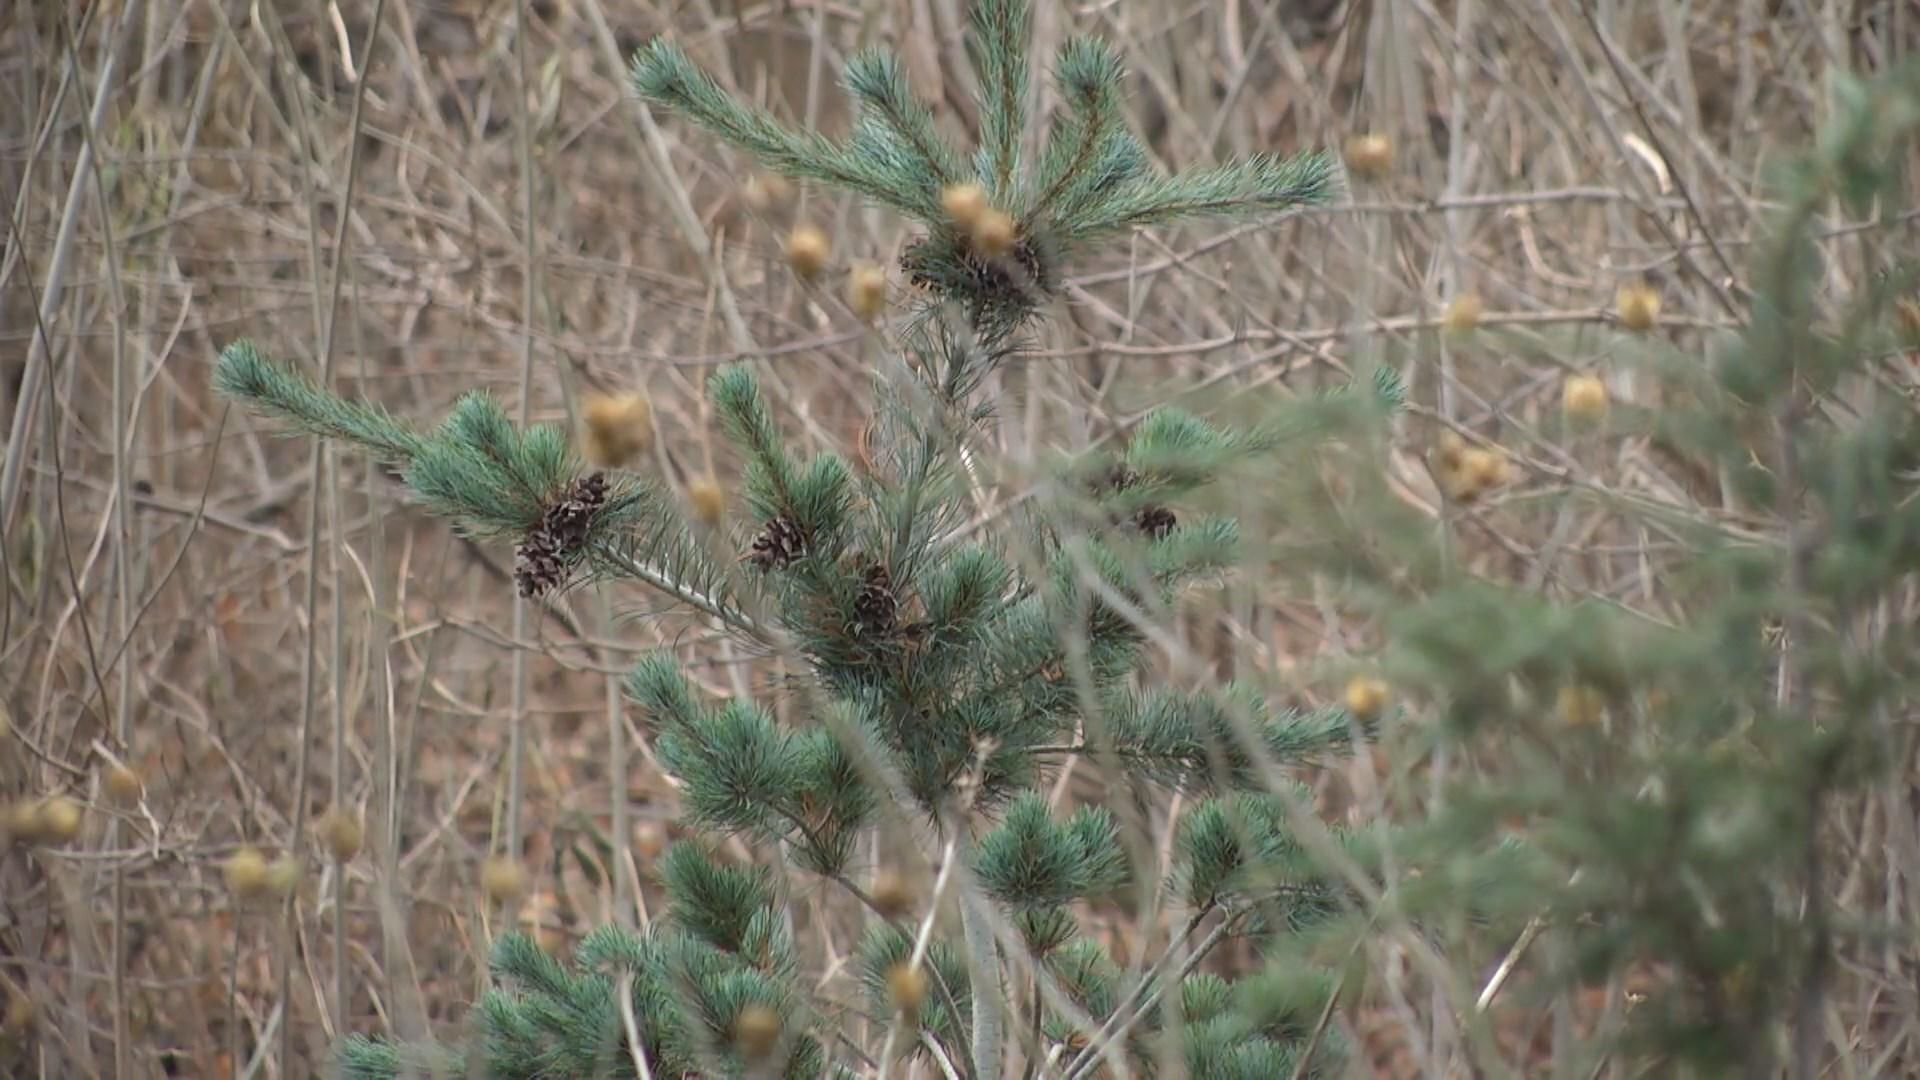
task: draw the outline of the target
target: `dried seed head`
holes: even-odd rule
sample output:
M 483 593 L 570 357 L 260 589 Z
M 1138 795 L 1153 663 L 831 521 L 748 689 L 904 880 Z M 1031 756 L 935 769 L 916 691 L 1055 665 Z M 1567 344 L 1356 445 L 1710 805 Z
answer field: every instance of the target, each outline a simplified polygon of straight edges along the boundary
M 1483 492 L 1512 482 L 1514 477 L 1512 464 L 1505 454 L 1495 449 L 1473 448 L 1466 452 L 1462 460 L 1462 469 L 1468 482 L 1473 486 L 1476 492 Z
M 847 284 L 847 301 L 852 310 L 863 320 L 872 321 L 880 316 L 885 310 L 887 295 L 887 281 L 884 271 L 872 264 L 863 264 L 854 268 L 849 274 Z
M 989 208 L 985 192 L 977 183 L 961 183 L 948 186 L 943 190 L 941 200 L 943 209 L 954 222 L 970 230 L 975 227 Z
M 302 876 L 302 868 L 298 860 L 291 854 L 284 854 L 271 862 L 267 868 L 267 886 L 274 895 L 283 897 L 292 893 L 297 887 Z
M 879 914 L 890 920 L 900 918 L 909 914 L 914 910 L 918 899 L 915 890 L 904 876 L 892 870 L 883 870 L 876 875 L 870 886 L 871 897 Z
M 142 796 L 144 784 L 140 776 L 134 769 L 123 764 L 112 764 L 103 774 L 103 786 L 111 797 L 122 802 L 135 802 Z
M 755 212 L 763 214 L 786 203 L 792 192 L 792 185 L 785 177 L 775 173 L 761 172 L 749 178 L 742 191 L 743 202 Z
M 271 869 L 265 857 L 255 848 L 249 846 L 238 849 L 229 856 L 224 865 L 224 873 L 229 889 L 242 900 L 251 900 L 267 896 L 273 889 L 273 878 Z
M 1637 332 L 1644 332 L 1651 329 L 1656 324 L 1660 311 L 1660 299 L 1658 293 L 1644 283 L 1633 283 L 1621 287 L 1618 291 L 1616 301 L 1616 312 L 1620 323 L 1628 329 Z
M 37 843 L 49 846 L 63 845 L 75 839 L 81 830 L 83 811 L 80 804 L 62 795 L 51 795 L 40 800 L 34 815 L 35 830 L 32 839 Z
M 908 961 L 902 961 L 889 969 L 885 977 L 890 1001 L 898 1013 L 904 1016 L 911 1016 L 916 1014 L 925 1000 L 927 992 L 927 981 L 924 971 Z
M 1560 687 L 1556 699 L 1556 713 L 1563 724 L 1569 727 L 1582 728 L 1595 726 L 1600 723 L 1605 706 L 1604 697 L 1593 687 L 1581 685 L 1568 685 Z
M 796 275 L 805 280 L 812 280 L 826 267 L 831 254 L 831 242 L 823 231 L 813 225 L 800 225 L 792 231 L 787 241 L 786 254 L 789 265 Z
M 1391 171 L 1394 163 L 1394 149 L 1391 141 L 1385 134 L 1365 133 L 1354 135 L 1348 139 L 1345 146 L 1345 156 L 1349 170 L 1356 175 L 1369 179 L 1382 177 Z
M 13 990 L 9 995 L 3 1023 L 0 1029 L 10 1035 L 23 1034 L 33 1026 L 37 1017 L 37 1007 L 35 1001 L 29 995 Z
M 650 862 L 656 859 L 664 852 L 669 839 L 666 827 L 663 823 L 653 820 L 645 820 L 635 824 L 633 828 L 633 846 L 635 854 L 643 861 Z
M 1483 304 L 1477 293 L 1464 292 L 1455 296 L 1449 303 L 1443 315 L 1443 327 L 1448 334 L 1458 336 L 1469 333 L 1478 327 L 1483 315 Z
M 363 842 L 363 829 L 358 817 L 345 808 L 334 808 L 323 816 L 318 823 L 318 831 L 327 850 L 336 861 L 344 863 L 352 860 L 360 852 Z
M 1388 685 L 1380 679 L 1364 676 L 1355 676 L 1347 685 L 1344 696 L 1346 708 L 1355 717 L 1363 721 L 1377 718 L 1384 708 L 1388 697 Z
M 583 437 L 583 453 L 589 463 L 598 468 L 619 468 L 652 446 L 653 428 L 650 404 L 644 396 L 634 392 L 614 395 L 597 395 L 587 400 L 582 411 Z
M 490 858 L 482 865 L 480 878 L 483 892 L 489 901 L 497 903 L 507 903 L 518 899 L 525 892 L 526 878 L 524 870 L 517 862 L 504 856 L 496 856 Z
M 734 1021 L 733 1032 L 736 1045 L 742 1057 L 750 1061 L 761 1061 L 771 1055 L 778 1041 L 782 1026 L 779 1014 L 767 1005 L 756 1003 L 743 1008 Z
M 700 477 L 690 482 L 687 494 L 695 519 L 703 525 L 710 527 L 718 526 L 724 518 L 726 507 L 726 496 L 718 481 L 710 477 Z
M 1609 408 L 1609 394 L 1605 383 L 1601 378 L 1590 374 L 1580 374 L 1569 377 L 1563 385 L 1562 403 L 1564 415 L 1571 420 L 1584 423 L 1596 422 L 1605 416 Z
M 1017 231 L 1014 220 L 1005 212 L 990 209 L 982 213 L 972 225 L 970 231 L 973 247 L 982 255 L 996 258 L 1008 254 L 1013 248 Z

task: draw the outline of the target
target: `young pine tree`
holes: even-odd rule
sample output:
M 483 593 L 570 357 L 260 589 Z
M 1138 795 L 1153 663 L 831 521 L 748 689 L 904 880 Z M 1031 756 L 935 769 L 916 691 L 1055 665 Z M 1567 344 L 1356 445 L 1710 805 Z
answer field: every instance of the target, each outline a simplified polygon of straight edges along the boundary
M 1152 650 L 1145 616 L 1190 584 L 1234 566 L 1235 522 L 1176 513 L 1177 502 L 1253 455 L 1300 454 L 1340 431 L 1363 435 L 1398 403 L 1391 379 L 1337 391 L 1232 431 L 1171 408 L 1145 417 L 1122 443 L 1064 461 L 1030 516 L 997 537 L 962 534 L 981 452 L 987 376 L 1021 349 L 1076 258 L 1131 229 L 1200 218 L 1268 214 L 1329 200 L 1336 175 L 1326 156 L 1258 157 L 1178 175 L 1158 172 L 1125 123 L 1121 60 L 1100 40 L 1070 40 L 1053 62 L 1063 104 L 1037 157 L 1023 155 L 1029 63 L 1024 2 L 985 0 L 974 5 L 969 41 L 981 88 L 979 146 L 969 155 L 948 144 L 888 53 L 859 53 L 843 73 L 859 119 L 844 142 L 793 129 L 733 98 L 668 40 L 644 46 L 633 63 L 633 89 L 785 176 L 846 190 L 909 217 L 924 230 L 902 262 L 920 293 L 893 367 L 877 373 L 872 468 L 793 454 L 749 364 L 714 373 L 710 399 L 744 463 L 740 519 L 714 532 L 688 521 L 663 488 L 636 472 L 587 470 L 557 428 L 515 429 L 487 396 L 467 395 L 433 431 L 414 431 L 371 404 L 343 400 L 239 341 L 223 352 L 216 377 L 222 392 L 311 433 L 348 442 L 393 463 L 422 505 L 473 535 L 514 541 L 518 587 L 534 598 L 590 580 L 636 581 L 712 617 L 747 645 L 797 657 L 804 675 L 787 686 L 804 721 L 782 726 L 759 701 L 699 694 L 666 654 L 640 660 L 626 680 L 693 824 L 755 843 L 876 909 L 858 959 L 866 1025 L 819 997 L 772 874 L 716 862 L 697 844 L 674 846 L 654 868 L 672 898 L 668 916 L 646 933 L 604 928 L 581 942 L 568 968 L 511 934 L 492 950 L 495 981 L 464 1044 L 414 1048 L 353 1035 L 340 1048 L 344 1073 L 361 1078 L 476 1066 L 500 1077 L 861 1074 L 902 1055 L 925 1056 L 949 1074 L 984 1078 L 1045 1059 L 1076 1079 L 1118 1060 L 1140 1075 L 1161 1059 L 1154 1032 L 1178 1029 L 1173 1053 L 1194 1077 L 1267 1078 L 1334 1067 L 1342 1054 L 1327 1020 L 1337 977 L 1326 969 L 1280 962 L 1238 985 L 1190 971 L 1226 935 L 1277 943 L 1328 925 L 1346 890 L 1307 856 L 1273 790 L 1277 769 L 1346 747 L 1367 728 L 1345 712 L 1275 709 L 1245 687 L 1141 688 Z M 1060 818 L 1048 808 L 1045 781 L 1076 754 L 1115 771 L 1123 791 L 1150 785 L 1190 792 L 1171 880 L 1130 859 L 1115 813 L 1090 807 Z M 862 840 L 884 823 L 922 835 L 960 916 L 957 940 L 860 888 Z M 1179 910 L 1184 928 L 1153 970 L 1130 976 L 1080 930 L 1073 905 L 1127 892 Z

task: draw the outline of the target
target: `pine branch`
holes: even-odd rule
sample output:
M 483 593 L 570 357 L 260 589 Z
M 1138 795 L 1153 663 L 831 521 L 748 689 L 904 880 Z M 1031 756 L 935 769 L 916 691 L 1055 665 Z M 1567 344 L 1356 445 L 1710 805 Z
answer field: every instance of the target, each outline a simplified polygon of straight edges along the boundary
M 1200 218 L 1242 216 L 1256 212 L 1271 213 L 1327 203 L 1336 193 L 1336 164 L 1331 156 L 1319 152 L 1290 157 L 1262 153 L 1228 165 L 1127 184 L 1114 189 L 1106 198 L 1094 201 L 1073 218 L 1055 221 L 1054 229 L 1063 244 L 1079 246 L 1138 228 Z
M 392 464 L 405 466 L 428 445 L 425 439 L 375 406 L 347 402 L 286 367 L 271 362 L 260 353 L 253 342 L 243 339 L 223 348 L 215 368 L 212 385 L 221 394 L 247 403 L 257 410 L 285 419 L 300 431 L 353 444 Z
M 679 45 L 658 37 L 641 48 L 633 61 L 630 82 L 637 95 L 647 102 L 679 112 L 725 142 L 750 155 L 767 168 L 796 179 L 814 180 L 844 188 L 911 215 L 924 215 L 928 203 L 925 187 L 906 184 L 902 175 L 812 132 L 798 132 L 786 127 L 767 112 L 739 102 L 690 59 Z
M 980 83 L 979 111 L 981 132 L 980 175 L 991 199 L 1003 200 L 1012 195 L 1019 168 L 1020 142 L 1025 125 L 1028 72 L 1026 35 L 1031 16 L 1026 0 L 976 0 L 972 10 L 969 46 Z
M 864 124 L 856 130 L 852 150 L 894 177 L 899 191 L 912 193 L 918 208 L 914 213 L 924 220 L 941 213 L 934 192 L 960 180 L 965 168 L 961 157 L 938 132 L 931 109 L 914 98 L 898 59 L 888 52 L 870 48 L 850 58 L 843 75 L 844 86 L 862 107 Z
M 1023 209 L 1028 221 L 1074 220 L 1084 213 L 1089 202 L 1105 197 L 1120 185 L 1144 176 L 1149 164 L 1146 153 L 1128 129 L 1123 112 L 1124 65 L 1117 51 L 1103 40 L 1080 37 L 1065 41 L 1056 57 L 1055 78 L 1060 85 L 1067 111 L 1053 127 L 1032 183 L 1034 189 Z

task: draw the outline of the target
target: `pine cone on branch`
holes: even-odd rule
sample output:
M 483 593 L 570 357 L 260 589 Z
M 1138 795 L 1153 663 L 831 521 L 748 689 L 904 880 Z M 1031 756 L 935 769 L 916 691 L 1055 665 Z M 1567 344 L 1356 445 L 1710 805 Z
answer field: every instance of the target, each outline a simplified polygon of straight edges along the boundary
M 780 515 L 768 521 L 762 531 L 752 544 L 747 560 L 763 571 L 783 568 L 806 554 L 807 538 L 798 524 L 786 515 Z
M 573 481 L 560 499 L 547 507 L 539 523 L 529 530 L 516 551 L 515 581 L 522 596 L 536 598 L 564 583 L 568 566 L 584 547 L 595 515 L 606 504 L 609 488 L 605 473 L 595 472 Z
M 865 570 L 862 586 L 854 606 L 857 628 L 861 637 L 869 641 L 891 636 L 898 628 L 899 603 L 890 573 L 885 565 L 876 563 Z

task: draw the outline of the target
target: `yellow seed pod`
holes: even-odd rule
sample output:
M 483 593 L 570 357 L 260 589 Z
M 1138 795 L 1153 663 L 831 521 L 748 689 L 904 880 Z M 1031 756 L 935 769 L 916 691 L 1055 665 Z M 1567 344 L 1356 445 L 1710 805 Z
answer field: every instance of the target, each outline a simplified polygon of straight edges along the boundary
M 227 858 L 223 870 L 229 889 L 238 897 L 244 900 L 256 899 L 267 895 L 273 890 L 273 876 L 268 861 L 256 848 L 249 846 L 238 849 Z
M 1644 332 L 1653 328 L 1659 317 L 1661 305 L 1659 294 L 1645 283 L 1634 283 L 1620 287 L 1616 299 L 1616 314 L 1621 324 L 1628 329 L 1637 332 Z
M 976 225 L 989 208 L 985 192 L 977 183 L 961 183 L 948 186 L 942 192 L 941 201 L 943 209 L 955 223 L 970 229 Z
M 924 971 L 907 961 L 902 961 L 888 970 L 886 980 L 890 1000 L 897 1012 L 904 1016 L 916 1015 L 926 998 L 927 980 Z
M 987 257 L 1000 257 L 1011 251 L 1016 238 L 1016 224 L 1008 214 L 998 210 L 986 210 L 971 227 L 971 237 L 974 248 Z
M 483 892 L 489 901 L 497 903 L 513 902 L 523 895 L 526 887 L 526 875 L 519 863 L 504 856 L 496 856 L 488 859 L 482 866 L 480 877 Z
M 1467 481 L 1476 493 L 1482 493 L 1493 488 L 1505 485 L 1513 481 L 1513 468 L 1507 456 L 1495 449 L 1481 448 L 1469 448 L 1462 457 L 1462 470 Z
M 909 882 L 903 875 L 891 870 L 884 870 L 876 875 L 870 886 L 870 895 L 878 912 L 887 919 L 897 919 L 911 913 L 917 904 L 917 895 Z
M 589 463 L 598 468 L 620 468 L 652 445 L 653 425 L 650 402 L 643 396 L 635 393 L 593 395 L 585 402 L 582 411 L 582 452 Z
M 335 808 L 323 816 L 318 823 L 317 830 L 325 847 L 335 860 L 344 863 L 352 860 L 360 851 L 364 840 L 363 829 L 358 817 L 345 808 Z
M 23 1034 L 33 1026 L 37 1017 L 37 1006 L 32 997 L 14 990 L 9 995 L 3 1023 L 0 1030 L 10 1035 Z
M 1392 170 L 1394 163 L 1394 149 L 1389 136 L 1377 133 L 1365 133 L 1352 136 L 1345 143 L 1345 157 L 1349 170 L 1355 175 L 1371 179 L 1383 177 Z
M 132 768 L 123 764 L 112 764 L 105 772 L 102 779 L 103 786 L 110 796 L 119 802 L 135 802 L 142 796 L 144 789 L 143 782 L 138 772 Z
M 742 192 L 743 201 L 755 212 L 763 214 L 786 203 L 792 192 L 791 183 L 778 173 L 757 173 L 748 180 Z
M 83 810 L 80 804 L 62 795 L 52 795 L 41 800 L 35 813 L 36 833 L 34 837 L 35 842 L 49 846 L 63 845 L 74 840 L 79 834 L 83 819 Z
M 863 264 L 850 271 L 847 282 L 847 300 L 850 307 L 861 319 L 871 322 L 879 317 L 885 310 L 887 297 L 887 280 L 884 271 L 874 264 Z
M 1347 710 L 1355 717 L 1364 721 L 1377 717 L 1383 710 L 1388 698 L 1388 688 L 1385 682 L 1379 679 L 1365 676 L 1356 676 L 1346 685 L 1344 700 Z
M 302 868 L 298 860 L 291 854 L 283 854 L 267 865 L 267 884 L 270 891 L 277 896 L 285 896 L 290 894 L 297 888 L 302 876 Z
M 772 1054 L 777 1044 L 782 1028 L 780 1015 L 768 1005 L 756 1003 L 744 1007 L 736 1017 L 733 1026 L 734 1039 L 742 1057 L 750 1061 L 762 1061 Z
M 1447 334 L 1457 337 L 1469 334 L 1479 326 L 1484 312 L 1483 302 L 1476 292 L 1463 292 L 1453 297 L 1449 302 L 1443 315 L 1443 328 Z
M 1568 378 L 1563 385 L 1562 400 L 1563 414 L 1570 420 L 1585 423 L 1597 422 L 1607 414 L 1610 404 L 1609 394 L 1605 382 L 1597 376 L 1589 374 L 1578 374 Z
M 796 275 L 805 280 L 812 280 L 826 267 L 831 255 L 831 242 L 825 233 L 817 227 L 810 225 L 800 225 L 793 230 L 787 239 L 786 254 L 789 265 Z
M 1569 684 L 1560 688 L 1557 694 L 1555 710 L 1561 722 L 1568 727 L 1583 728 L 1597 726 L 1601 721 L 1605 707 L 1605 699 L 1598 690 L 1590 686 Z
M 726 507 L 726 495 L 716 479 L 709 477 L 700 477 L 690 482 L 687 494 L 695 519 L 703 525 L 710 527 L 718 526 L 724 518 Z

